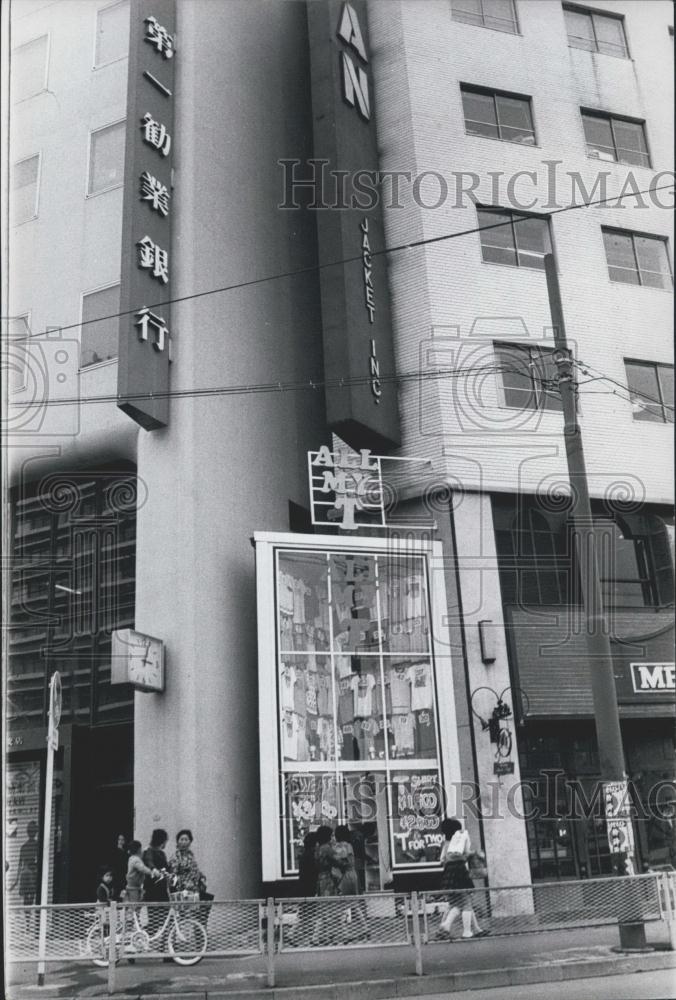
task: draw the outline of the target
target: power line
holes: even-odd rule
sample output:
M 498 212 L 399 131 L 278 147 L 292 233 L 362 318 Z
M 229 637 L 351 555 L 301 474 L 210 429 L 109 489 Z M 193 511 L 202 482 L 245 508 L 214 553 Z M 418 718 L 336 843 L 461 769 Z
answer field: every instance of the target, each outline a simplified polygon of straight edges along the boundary
M 219 287 L 169 299 L 143 306 L 150 309 L 160 308 L 213 295 L 254 286 L 263 283 L 320 271 L 329 268 L 362 261 L 362 254 L 330 262 L 319 263 L 292 270 Z M 526 215 L 516 219 L 511 216 L 503 222 L 410 242 L 369 252 L 371 257 L 382 256 L 401 251 L 414 249 L 530 220 L 534 216 Z M 666 189 L 673 189 L 673 183 L 634 192 L 629 192 L 615 196 L 563 207 L 552 211 L 541 217 L 543 219 L 578 209 L 587 208 L 615 201 L 631 196 L 635 197 Z M 59 327 L 61 331 L 80 328 L 87 325 L 136 313 L 142 306 L 138 305 L 131 309 Z M 32 336 L 38 337 L 49 332 L 45 330 Z
M 371 384 L 374 380 L 374 376 L 370 374 L 364 376 L 344 377 L 322 380 L 314 380 L 291 382 L 276 382 L 199 388 L 130 394 L 120 397 L 115 393 L 86 397 L 78 396 L 9 404 L 22 409 L 34 407 L 82 403 L 115 402 L 122 398 L 126 401 L 149 399 L 200 397 L 255 394 L 259 393 L 342 388 L 357 385 Z M 463 377 L 482 374 L 495 374 L 505 372 L 523 374 L 522 370 L 496 364 L 460 369 L 439 369 L 393 374 L 380 374 L 376 380 L 381 383 L 401 383 Z
M 674 413 L 674 407 L 648 394 L 635 389 L 630 389 L 628 385 L 625 385 L 591 365 L 581 360 L 575 360 L 575 364 L 583 371 L 583 374 L 588 374 L 584 369 L 598 373 L 597 377 L 588 380 L 589 382 L 601 380 L 606 381 L 618 387 L 623 392 L 627 394 L 624 398 L 633 403 L 638 402 L 634 397 L 638 395 L 650 402 Z

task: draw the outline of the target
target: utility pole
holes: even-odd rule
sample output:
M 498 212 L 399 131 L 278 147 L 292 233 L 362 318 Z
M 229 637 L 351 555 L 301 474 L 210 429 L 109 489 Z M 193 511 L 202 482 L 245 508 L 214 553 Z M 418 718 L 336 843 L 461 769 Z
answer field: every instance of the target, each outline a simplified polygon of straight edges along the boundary
M 633 865 L 634 845 L 628 785 L 622 741 L 611 649 L 601 590 L 596 541 L 593 525 L 581 431 L 578 420 L 573 358 L 567 342 L 560 290 L 554 257 L 551 253 L 544 256 L 547 287 L 553 328 L 558 379 L 564 419 L 564 438 L 571 491 L 571 511 L 580 581 L 584 624 L 588 656 L 605 812 L 611 853 L 626 852 L 628 874 L 634 874 Z M 646 950 L 645 928 L 640 919 L 631 923 L 620 923 L 621 950 Z

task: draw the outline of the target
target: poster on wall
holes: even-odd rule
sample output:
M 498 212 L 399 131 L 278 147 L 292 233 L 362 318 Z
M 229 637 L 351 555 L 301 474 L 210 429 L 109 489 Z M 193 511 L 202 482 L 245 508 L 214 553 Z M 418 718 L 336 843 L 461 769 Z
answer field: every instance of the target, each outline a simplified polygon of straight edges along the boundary
M 437 771 L 427 772 L 399 772 L 392 775 L 391 798 L 393 857 L 395 867 L 413 863 L 437 865 L 443 840 L 441 825 L 443 814 L 443 795 Z
M 5 895 L 8 905 L 31 905 L 36 903 L 39 890 L 39 875 L 41 856 L 41 767 L 39 761 L 8 762 L 6 769 L 5 858 Z M 62 773 L 55 770 L 52 806 L 51 847 L 50 856 L 52 860 L 49 873 L 48 900 L 53 901 L 55 858 L 55 853 L 61 850 L 61 815 Z

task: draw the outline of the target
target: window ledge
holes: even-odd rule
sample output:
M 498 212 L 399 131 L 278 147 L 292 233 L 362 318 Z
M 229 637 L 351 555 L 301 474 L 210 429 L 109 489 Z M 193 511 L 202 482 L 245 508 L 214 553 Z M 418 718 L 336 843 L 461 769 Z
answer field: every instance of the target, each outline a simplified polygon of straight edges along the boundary
M 121 181 L 113 185 L 101 189 L 94 192 L 87 192 L 85 195 L 85 200 L 90 200 L 99 196 L 121 188 L 124 186 L 124 182 Z
M 507 139 L 503 139 L 499 137 L 487 136 L 469 132 L 465 128 L 465 135 L 470 138 L 483 139 L 510 144 L 511 145 L 529 149 L 539 149 L 543 147 L 538 143 L 529 144 Z
M 13 229 L 17 229 L 24 225 L 36 220 L 39 216 L 38 211 L 30 217 L 19 222 L 12 223 L 11 228 Z
M 43 86 L 42 88 L 34 93 L 22 98 L 18 98 L 12 101 L 12 105 L 18 105 L 24 103 L 37 97 L 48 92 L 47 86 Z
M 634 59 L 628 55 L 616 55 L 612 53 L 602 52 L 597 49 L 588 49 L 581 46 L 578 46 L 568 43 L 568 48 L 585 52 L 589 55 L 596 56 L 606 56 L 630 62 L 634 62 Z
M 475 24 L 455 18 L 451 14 L 451 19 L 454 23 L 461 24 L 465 27 L 476 28 L 483 30 L 490 30 L 498 33 L 502 35 L 511 35 L 517 37 L 524 37 L 523 33 L 519 30 L 515 31 L 510 31 L 498 28 L 488 25 L 481 25 Z
M 92 64 L 92 72 L 96 72 L 99 70 L 104 69 L 108 67 L 128 60 L 128 54 L 125 54 L 116 58 L 103 63 L 97 64 Z
M 627 282 L 618 281 L 608 278 L 607 280 L 609 285 L 613 287 L 622 286 L 645 291 L 649 291 L 669 294 L 673 294 L 673 285 L 668 288 L 657 287 L 643 284 L 639 284 Z
M 626 161 L 616 160 L 606 160 L 592 156 L 587 153 L 585 158 L 592 162 L 605 164 L 609 166 L 624 167 L 628 167 L 640 169 L 655 173 L 656 172 L 652 165 L 647 166 L 639 164 L 633 164 Z
M 93 363 L 84 367 L 78 367 L 78 374 L 85 374 L 93 370 L 98 370 L 111 365 L 118 363 L 118 358 L 116 357 L 99 362 Z

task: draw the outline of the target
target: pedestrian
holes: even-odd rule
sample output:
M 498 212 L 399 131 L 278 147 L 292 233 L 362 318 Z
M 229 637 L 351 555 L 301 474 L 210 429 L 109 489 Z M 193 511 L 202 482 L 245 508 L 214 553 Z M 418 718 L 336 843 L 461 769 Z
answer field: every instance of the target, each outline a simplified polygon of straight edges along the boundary
M 457 819 L 443 819 L 441 826 L 445 839 L 441 852 L 440 861 L 443 867 L 442 888 L 456 890 L 448 894 L 449 909 L 443 918 L 437 933 L 437 938 L 451 939 L 451 928 L 458 915 L 462 914 L 463 939 L 484 936 L 489 932 L 481 929 L 476 918 L 468 890 L 474 890 L 474 885 L 469 875 L 466 858 L 472 853 L 469 835 Z
M 340 896 L 359 896 L 360 890 L 354 851 L 351 841 L 350 832 L 346 825 L 340 825 L 336 827 L 334 853 L 335 861 L 342 874 L 337 888 Z M 344 911 L 343 917 L 344 923 L 351 923 L 353 919 L 359 924 L 361 937 L 369 938 L 369 933 L 366 918 L 362 908 L 362 901 L 358 900 Z
M 143 854 L 143 862 L 148 868 L 157 870 L 161 873 L 168 869 L 168 861 L 164 849 L 169 838 L 165 829 L 157 828 L 152 831 L 150 843 Z M 149 903 L 169 903 L 167 880 L 164 876 L 158 878 L 146 877 L 144 884 L 144 902 Z M 164 908 L 157 906 L 149 906 L 148 911 L 148 934 L 152 937 L 163 924 L 166 914 Z M 161 943 L 157 942 L 158 946 L 161 950 Z
M 317 842 L 317 832 L 307 832 L 303 842 L 303 850 L 299 861 L 298 878 L 298 896 L 303 897 L 314 897 L 317 891 L 318 871 L 318 866 L 316 854 Z
M 26 931 L 30 932 L 33 912 L 29 907 L 33 906 L 36 900 L 38 867 L 38 844 L 37 840 L 38 826 L 36 820 L 30 820 L 26 827 L 26 834 L 27 838 L 20 848 L 17 874 L 18 888 L 24 908 Z
M 320 897 L 331 897 L 339 895 L 337 886 L 342 878 L 342 871 L 338 866 L 334 850 L 332 829 L 327 826 L 320 826 L 317 831 L 317 882 L 316 895 Z M 320 914 L 316 920 L 311 944 L 317 945 L 323 942 L 322 934 L 324 919 Z
M 157 869 L 148 867 L 142 860 L 142 843 L 137 840 L 132 840 L 129 845 L 129 853 L 126 880 L 126 901 L 134 903 L 143 901 L 144 883 L 146 877 L 158 878 L 160 874 Z
M 298 896 L 305 898 L 299 903 L 298 914 L 298 933 L 306 933 L 311 926 L 316 914 L 316 904 L 309 899 L 316 896 L 318 875 L 317 850 L 317 832 L 309 832 L 304 837 L 303 846 L 298 869 Z
M 98 903 L 101 904 L 100 911 L 100 919 L 103 932 L 108 933 L 110 924 L 110 903 L 113 898 L 114 890 L 114 874 L 111 865 L 103 865 L 99 870 L 99 879 L 96 891 L 96 898 Z
M 111 861 L 113 876 L 113 890 L 114 898 L 118 900 L 122 900 L 125 889 L 128 861 L 127 839 L 125 835 L 121 833 L 117 835 L 116 846 L 113 850 Z
M 169 870 L 175 877 L 175 889 L 182 892 L 187 891 L 199 895 L 200 888 L 206 885 L 206 879 L 200 870 L 192 849 L 193 835 L 190 829 L 181 829 L 176 836 L 176 850 L 169 862 Z

